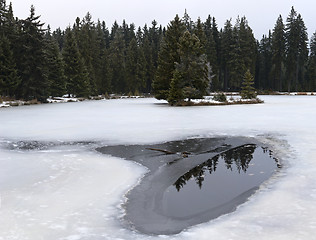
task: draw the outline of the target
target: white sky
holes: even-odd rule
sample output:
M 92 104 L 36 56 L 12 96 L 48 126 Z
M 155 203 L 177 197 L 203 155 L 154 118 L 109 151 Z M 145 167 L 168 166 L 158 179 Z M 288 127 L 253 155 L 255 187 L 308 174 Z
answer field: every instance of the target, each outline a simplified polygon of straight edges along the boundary
M 69 24 L 72 25 L 77 17 L 83 18 L 89 10 L 95 22 L 98 19 L 105 22 L 110 29 L 116 19 L 120 25 L 124 18 L 128 24 L 133 23 L 137 26 L 143 27 L 145 23 L 151 25 L 152 20 L 156 20 L 160 25 L 165 26 L 178 14 L 182 18 L 185 8 L 194 22 L 199 16 L 203 22 L 209 14 L 215 17 L 217 21 L 219 29 L 223 27 L 224 23 L 227 19 L 232 18 L 234 23 L 237 16 L 246 16 L 250 26 L 253 30 L 256 38 L 260 40 L 263 34 L 268 34 L 268 30 L 274 27 L 277 17 L 281 14 L 285 22 L 292 6 L 301 14 L 308 29 L 309 37 L 316 31 L 316 17 L 315 13 L 316 5 L 316 1 L 312 0 L 263 0 L 259 1 L 253 0 L 223 0 L 219 1 L 211 0 L 159 0 L 155 1 L 143 0 L 114 0 L 110 1 L 106 0 L 56 0 L 52 1 L 44 0 L 11 0 L 15 16 L 21 18 L 26 18 L 29 14 L 29 10 L 32 3 L 35 6 L 36 14 L 42 16 L 40 21 L 51 24 L 52 31 L 59 27 L 65 29 Z M 11 1 L 7 0 L 7 4 Z

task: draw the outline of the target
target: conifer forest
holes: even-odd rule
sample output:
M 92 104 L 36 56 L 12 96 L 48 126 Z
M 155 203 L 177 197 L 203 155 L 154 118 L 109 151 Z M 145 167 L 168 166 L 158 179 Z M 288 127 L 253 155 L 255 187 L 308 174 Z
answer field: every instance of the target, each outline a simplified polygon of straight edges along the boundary
M 49 96 L 61 96 L 67 94 L 85 97 L 92 95 L 109 94 L 153 94 L 156 98 L 170 101 L 183 97 L 201 97 L 209 92 L 222 91 L 240 91 L 246 71 L 249 77 L 253 76 L 256 89 L 263 92 L 280 91 L 316 91 L 316 32 L 309 37 L 302 16 L 292 8 L 286 18 L 278 16 L 272 30 L 260 39 L 256 39 L 246 17 L 239 17 L 235 20 L 227 20 L 222 28 L 218 26 L 215 17 L 209 16 L 206 20 L 198 19 L 193 22 L 186 10 L 183 17 L 177 15 L 167 26 L 161 26 L 154 19 L 151 24 L 140 27 L 124 22 L 120 23 L 114 22 L 111 27 L 101 20 L 94 22 L 89 12 L 85 17 L 76 19 L 73 25 L 66 28 L 54 30 L 44 26 L 35 10 L 35 6 L 31 6 L 29 16 L 25 19 L 15 18 L 13 7 L 4 0 L 0 0 L 0 96 L 26 100 L 35 99 L 43 102 Z

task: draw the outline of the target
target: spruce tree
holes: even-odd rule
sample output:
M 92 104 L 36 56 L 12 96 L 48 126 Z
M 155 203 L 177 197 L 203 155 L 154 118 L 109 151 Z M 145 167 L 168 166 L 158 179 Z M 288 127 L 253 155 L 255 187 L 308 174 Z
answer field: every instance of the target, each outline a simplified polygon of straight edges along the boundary
M 247 70 L 245 74 L 244 73 L 244 78 L 242 84 L 242 86 L 240 94 L 243 99 L 253 99 L 257 97 L 257 96 L 254 86 L 253 88 L 254 83 L 254 79 L 250 71 L 251 70 Z
M 278 18 L 272 33 L 271 47 L 272 55 L 272 68 L 271 73 L 274 84 L 274 90 L 282 91 L 283 89 L 283 83 L 285 68 L 285 36 L 283 20 L 281 14 Z
M 192 34 L 187 30 L 180 39 L 179 42 L 179 47 L 180 61 L 176 63 L 176 68 L 173 74 L 173 77 L 170 86 L 168 101 L 173 101 L 170 103 L 174 104 L 175 101 L 179 102 L 186 98 L 190 101 L 191 99 L 198 98 L 203 98 L 207 91 L 209 86 L 208 67 L 205 54 L 204 53 L 204 49 L 198 37 L 194 34 Z M 176 99 L 175 95 L 176 97 L 182 97 L 182 99 Z
M 20 83 L 20 79 L 17 72 L 15 58 L 14 59 L 13 43 L 10 41 L 14 41 L 16 36 L 15 21 L 13 21 L 13 15 L 12 6 L 11 2 L 8 8 L 6 5 L 6 1 L 2 0 L 0 2 L 0 70 L 1 68 L 0 75 L 0 95 L 8 96 L 13 97 L 15 96 L 15 91 L 17 87 Z
M 206 41 L 205 52 L 207 57 L 207 61 L 209 62 L 213 75 L 212 79 L 211 88 L 214 91 L 219 90 L 220 86 L 219 79 L 219 72 L 218 59 L 216 43 L 214 39 L 214 31 L 212 23 L 212 19 L 209 15 L 204 25 L 204 32 L 206 36 Z
M 144 57 L 143 53 L 139 48 L 137 45 L 136 38 L 133 38 L 129 44 L 128 51 L 127 49 L 126 64 L 126 75 L 127 87 L 127 91 L 133 94 L 136 92 L 142 91 L 144 87 L 144 72 L 145 74 L 144 67 L 145 69 L 144 62 Z
M 10 43 L 8 39 L 4 36 L 0 34 L 0 70 L 1 68 L 0 75 L 0 95 L 14 97 L 16 88 L 17 88 L 21 81 L 17 73 L 17 71 L 15 63 L 13 56 L 13 52 L 10 46 Z
M 193 30 L 194 24 L 192 20 L 191 19 L 191 18 L 187 12 L 186 8 L 185 11 L 184 15 L 182 19 L 183 24 L 185 25 L 187 31 L 188 30 L 190 32 L 194 31 Z
M 297 91 L 304 86 L 304 69 L 307 58 L 308 51 L 307 48 L 307 43 L 308 39 L 305 25 L 301 16 L 301 15 L 296 12 L 293 6 L 289 15 L 287 19 L 286 28 L 286 52 L 287 58 L 286 56 L 287 79 L 287 85 L 288 91 L 293 91 L 293 90 Z
M 171 106 L 179 104 L 184 98 L 183 90 L 183 86 L 181 83 L 183 77 L 180 71 L 176 69 L 173 74 L 173 77 L 170 84 L 170 89 L 167 101 Z
M 213 37 L 215 44 L 216 51 L 217 55 L 217 64 L 219 67 L 220 63 L 220 51 L 221 45 L 220 40 L 220 36 L 217 25 L 215 17 L 212 17 L 212 29 Z
M 308 61 L 307 74 L 308 81 L 309 85 L 309 90 L 312 91 L 316 91 L 316 31 L 312 36 L 310 42 L 310 53 Z
M 195 25 L 194 26 L 193 32 L 198 38 L 200 42 L 201 47 L 203 52 L 205 53 L 206 49 L 204 48 L 206 48 L 207 40 L 205 32 L 203 28 L 203 25 L 200 19 L 199 17 Z
M 82 59 L 76 42 L 74 36 L 74 34 L 69 27 L 66 31 L 64 47 L 62 54 L 65 66 L 64 71 L 66 79 L 66 86 L 68 94 L 73 94 L 77 96 L 88 96 L 90 92 L 89 91 L 89 85 L 88 74 L 86 68 Z
M 52 36 L 48 35 L 46 39 L 46 47 L 45 51 L 47 62 L 46 61 L 47 74 L 50 88 L 49 86 L 50 91 L 49 92 L 51 96 L 61 96 L 65 94 L 66 92 L 66 84 L 64 72 L 64 65 L 57 41 Z
M 96 94 L 97 92 L 96 87 L 96 83 L 100 80 L 97 80 L 95 74 L 96 70 L 94 65 L 95 61 L 98 57 L 98 53 L 97 34 L 94 23 L 92 21 L 92 15 L 88 12 L 81 22 L 78 18 L 74 30 L 76 39 L 79 51 L 82 58 L 88 74 L 90 94 Z
M 37 99 L 40 101 L 45 101 L 49 94 L 49 84 L 46 72 L 45 66 L 46 60 L 45 49 L 46 47 L 44 39 L 44 31 L 42 28 L 44 24 L 39 21 L 40 16 L 35 15 L 35 7 L 31 5 L 30 16 L 24 20 L 20 20 L 19 24 L 21 25 L 19 40 L 19 55 L 17 67 L 18 67 L 18 72 L 21 78 L 21 83 L 18 90 L 18 96 L 27 99 Z
M 57 41 L 59 48 L 60 52 L 63 48 L 64 42 L 64 31 L 63 31 L 59 28 L 57 28 L 52 34 L 53 38 Z
M 102 24 L 99 20 L 96 27 L 95 54 L 93 62 L 93 65 L 95 73 L 95 78 L 98 94 L 103 94 L 110 93 L 111 89 L 110 77 L 109 70 L 108 49 L 107 50 L 108 40 L 109 34 L 107 30 L 104 21 Z
M 113 40 L 111 41 L 109 51 L 109 60 L 110 76 L 112 87 L 112 91 L 116 93 L 125 93 L 127 89 L 126 88 L 126 60 L 125 58 L 126 46 L 124 38 L 123 29 L 120 27 L 121 28 L 117 29 Z
M 232 32 L 232 50 L 229 54 L 229 60 L 227 64 L 228 64 L 229 68 L 229 82 L 228 86 L 231 91 L 238 91 L 240 88 L 242 77 L 246 70 L 245 59 L 242 58 L 242 51 L 240 37 L 240 19 L 238 18 Z
M 175 64 L 176 62 L 180 62 L 179 46 L 178 43 L 180 38 L 183 34 L 185 30 L 185 26 L 177 15 L 176 16 L 173 21 L 171 21 L 165 33 L 159 53 L 158 64 L 156 75 L 152 85 L 155 97 L 158 99 L 167 99 L 169 95 L 170 83 L 173 76 L 176 65 Z
M 233 48 L 230 54 L 230 59 L 228 62 L 230 70 L 230 78 L 229 87 L 233 90 L 239 90 L 241 86 L 241 79 L 248 68 L 251 72 L 255 72 L 256 55 L 257 49 L 256 42 L 252 32 L 252 30 L 249 26 L 245 16 L 240 19 L 238 18 L 235 25 L 233 29 L 232 40 L 233 38 L 232 44 Z
M 257 84 L 260 89 L 263 89 L 274 90 L 274 85 L 270 77 L 272 63 L 271 65 L 272 58 L 271 45 L 271 35 L 270 31 L 268 36 L 264 35 L 261 40 L 259 44 L 258 55 L 258 62 L 259 68 L 257 74 L 258 78 L 257 80 L 258 84 Z
M 234 41 L 232 23 L 231 25 L 231 20 L 227 20 L 225 23 L 223 31 L 221 33 L 221 70 L 223 77 L 223 88 L 226 92 L 228 90 L 230 83 L 230 77 L 231 67 L 232 57 Z
M 156 67 L 155 64 L 155 56 L 153 55 L 154 53 L 153 46 L 150 42 L 148 34 L 148 32 L 144 31 L 143 39 L 142 44 L 140 47 L 142 52 L 143 52 L 144 58 L 144 63 L 145 67 L 144 71 L 145 71 L 144 76 L 145 80 L 144 80 L 146 85 L 145 90 L 147 93 L 151 92 L 152 84 L 153 79 L 154 79 Z M 157 51 L 155 54 L 156 54 L 159 52 Z

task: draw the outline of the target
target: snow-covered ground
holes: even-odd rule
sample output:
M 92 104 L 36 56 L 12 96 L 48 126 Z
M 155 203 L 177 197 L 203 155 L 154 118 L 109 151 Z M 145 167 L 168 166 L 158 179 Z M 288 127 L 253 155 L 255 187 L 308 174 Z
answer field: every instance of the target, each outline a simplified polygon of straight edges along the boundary
M 67 240 L 136 239 L 224 239 L 287 239 L 315 239 L 316 223 L 316 96 L 259 96 L 265 104 L 245 105 L 188 107 L 170 107 L 163 102 L 153 99 L 125 99 L 77 102 L 62 104 L 35 105 L 0 109 L 0 240 Z M 124 193 L 139 181 L 146 169 L 129 161 L 100 154 L 94 151 L 95 146 L 110 144 L 154 143 L 197 136 L 223 136 L 245 136 L 254 137 L 273 145 L 276 151 L 285 166 L 281 172 L 265 183 L 257 193 L 246 203 L 240 206 L 237 211 L 214 220 L 188 229 L 177 235 L 169 236 L 147 236 L 124 228 L 120 221 L 123 211 L 119 206 L 125 200 Z M 23 144 L 35 141 L 33 150 L 25 150 Z

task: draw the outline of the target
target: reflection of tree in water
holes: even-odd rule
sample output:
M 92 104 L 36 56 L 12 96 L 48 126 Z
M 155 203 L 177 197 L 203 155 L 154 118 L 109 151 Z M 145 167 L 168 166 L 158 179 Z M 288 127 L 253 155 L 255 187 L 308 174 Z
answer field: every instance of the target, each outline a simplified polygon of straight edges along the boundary
M 211 174 L 216 171 L 217 165 L 221 157 L 225 162 L 226 168 L 231 170 L 233 170 L 232 165 L 235 164 L 239 174 L 241 170 L 245 173 L 246 172 L 250 162 L 253 158 L 253 154 L 257 146 L 254 144 L 250 144 L 248 145 L 244 145 L 227 151 L 223 153 L 219 154 L 205 162 L 197 166 L 186 173 L 177 180 L 174 185 L 178 191 L 192 178 L 194 178 L 199 187 L 201 188 L 204 180 L 205 172 L 207 171 Z

